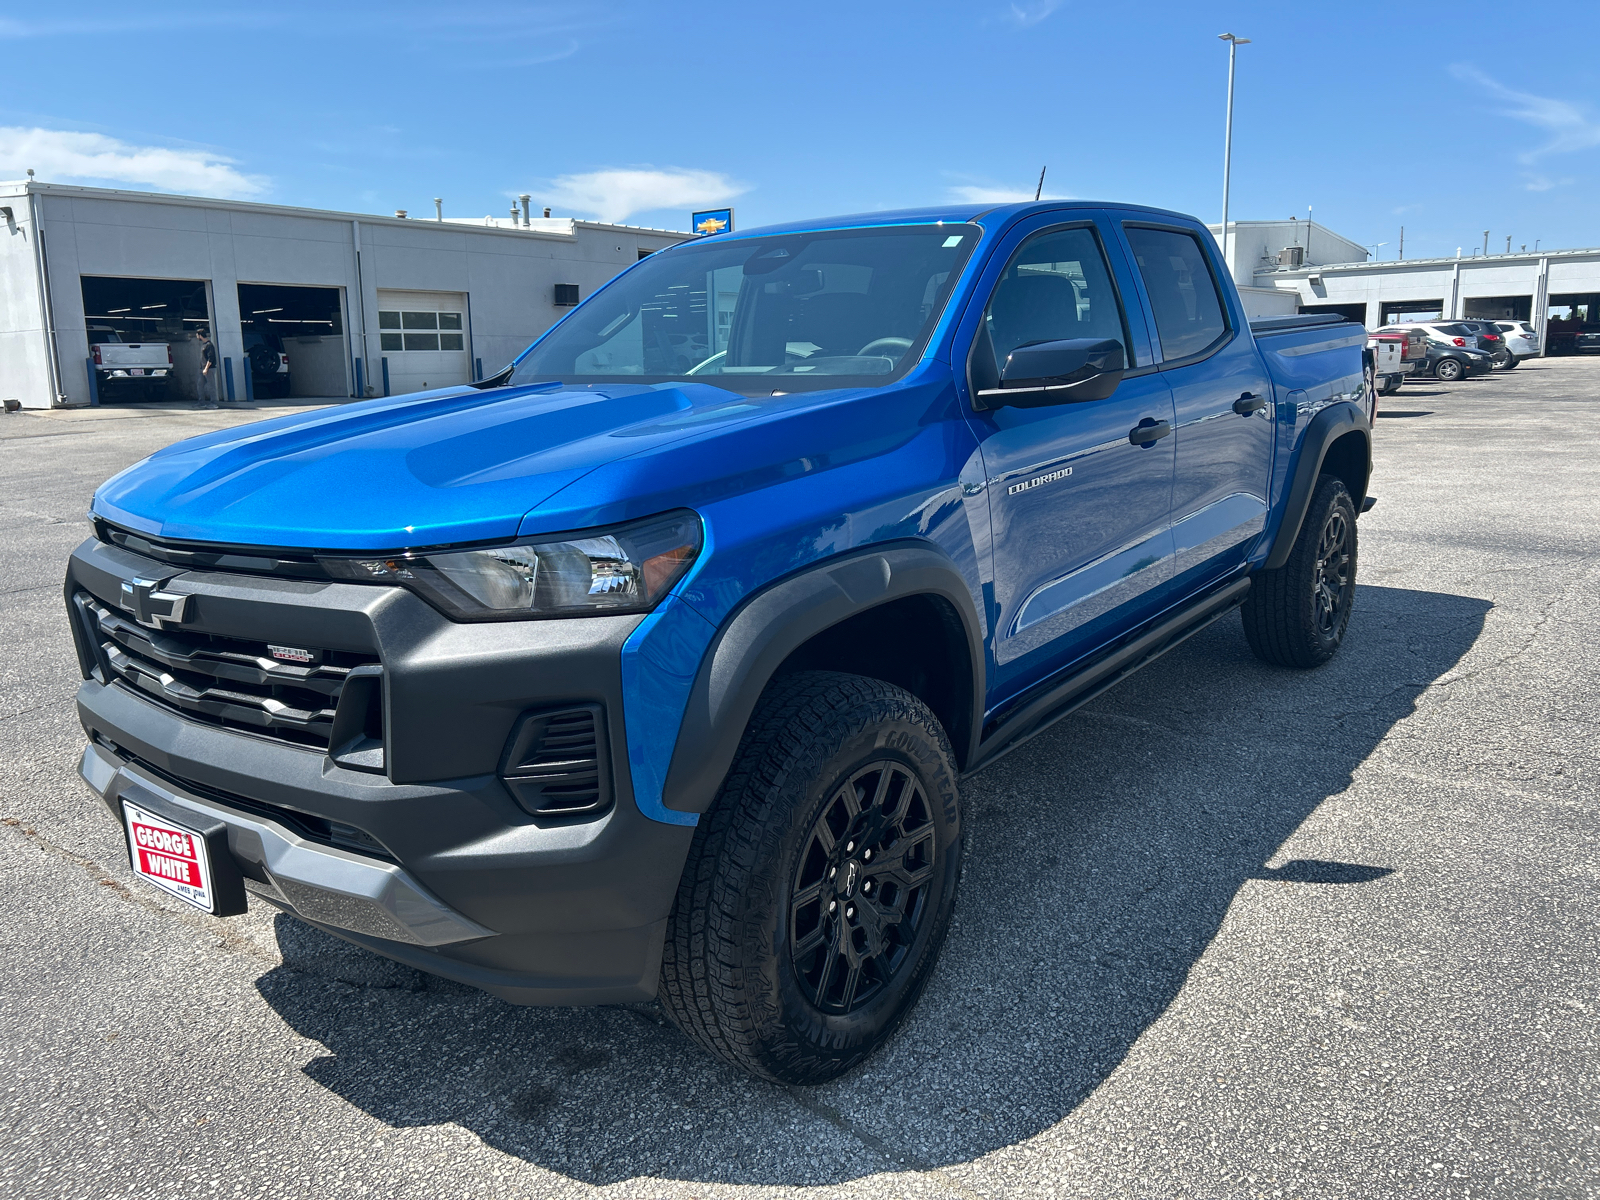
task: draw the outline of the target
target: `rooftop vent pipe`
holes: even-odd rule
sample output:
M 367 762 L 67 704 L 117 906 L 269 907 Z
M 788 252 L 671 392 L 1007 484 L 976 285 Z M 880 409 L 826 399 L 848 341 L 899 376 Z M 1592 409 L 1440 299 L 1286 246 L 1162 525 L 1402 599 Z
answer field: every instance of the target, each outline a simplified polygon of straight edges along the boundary
M 434 198 L 434 203 L 436 207 L 436 220 L 442 222 L 442 198 L 438 198 Z
M 407 210 L 403 209 L 395 209 L 395 217 L 398 219 L 406 219 L 408 215 Z
M 547 206 L 543 210 L 543 216 L 547 219 L 551 217 L 551 208 Z
M 530 206 L 531 196 L 525 193 L 518 196 L 522 206 L 522 222 L 525 227 L 531 227 L 531 221 Z

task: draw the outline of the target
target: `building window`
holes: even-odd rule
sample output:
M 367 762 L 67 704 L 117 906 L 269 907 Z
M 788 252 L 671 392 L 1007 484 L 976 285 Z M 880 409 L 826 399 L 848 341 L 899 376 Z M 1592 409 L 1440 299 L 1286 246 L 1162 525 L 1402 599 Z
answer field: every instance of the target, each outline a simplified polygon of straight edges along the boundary
M 579 289 L 577 284 L 555 284 L 554 289 L 554 305 L 560 307 L 569 307 L 576 306 L 579 302 Z
M 463 315 L 459 312 L 379 311 L 380 344 L 382 351 L 461 351 L 465 349 Z

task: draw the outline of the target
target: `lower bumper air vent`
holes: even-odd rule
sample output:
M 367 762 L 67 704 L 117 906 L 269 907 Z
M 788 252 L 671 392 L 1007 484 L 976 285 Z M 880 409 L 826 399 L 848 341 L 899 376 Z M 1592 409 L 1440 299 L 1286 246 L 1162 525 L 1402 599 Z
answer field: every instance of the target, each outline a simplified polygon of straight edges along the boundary
M 603 709 L 598 705 L 582 705 L 523 714 L 513 729 L 501 766 L 501 778 L 521 806 L 531 814 L 542 816 L 565 816 L 596 813 L 609 807 L 613 798 L 608 755 L 606 751 Z

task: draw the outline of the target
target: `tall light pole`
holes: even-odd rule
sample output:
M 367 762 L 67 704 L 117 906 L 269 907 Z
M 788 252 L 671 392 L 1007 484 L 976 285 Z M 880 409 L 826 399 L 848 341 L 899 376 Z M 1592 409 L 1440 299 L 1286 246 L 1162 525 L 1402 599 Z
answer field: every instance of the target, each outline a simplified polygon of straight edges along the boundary
M 1234 266 L 1228 258 L 1228 230 L 1231 169 L 1231 144 L 1234 98 L 1235 64 L 1237 45 L 1249 44 L 1250 39 L 1240 38 L 1230 32 L 1218 35 L 1219 39 L 1229 43 L 1229 60 L 1224 165 L 1224 178 L 1222 224 L 1222 248 L 1225 261 L 1231 274 Z

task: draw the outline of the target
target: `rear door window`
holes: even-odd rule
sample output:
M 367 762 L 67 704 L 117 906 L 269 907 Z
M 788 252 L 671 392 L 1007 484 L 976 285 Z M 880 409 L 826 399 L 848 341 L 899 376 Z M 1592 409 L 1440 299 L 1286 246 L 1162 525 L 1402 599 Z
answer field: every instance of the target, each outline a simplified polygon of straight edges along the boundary
M 1229 332 L 1220 292 L 1198 238 L 1189 233 L 1129 225 L 1124 227 L 1154 313 L 1163 358 L 1169 362 L 1199 354 L 1220 342 Z

